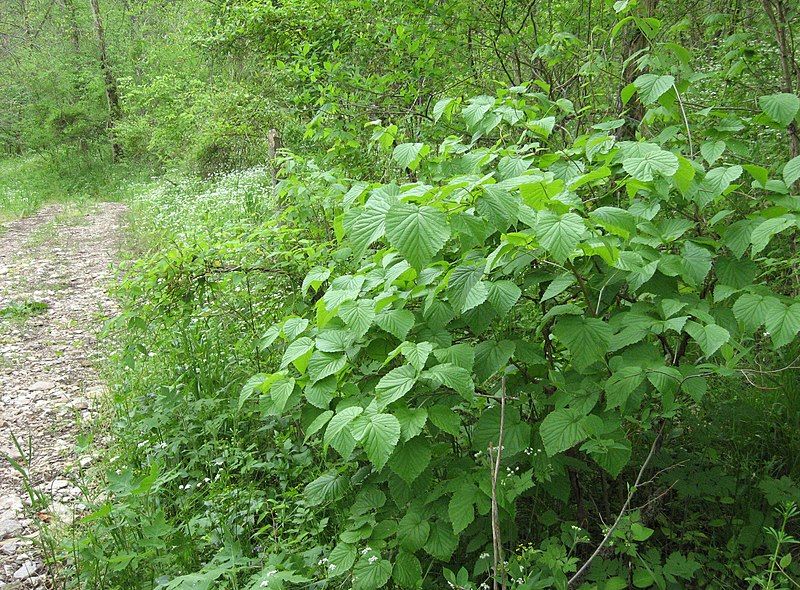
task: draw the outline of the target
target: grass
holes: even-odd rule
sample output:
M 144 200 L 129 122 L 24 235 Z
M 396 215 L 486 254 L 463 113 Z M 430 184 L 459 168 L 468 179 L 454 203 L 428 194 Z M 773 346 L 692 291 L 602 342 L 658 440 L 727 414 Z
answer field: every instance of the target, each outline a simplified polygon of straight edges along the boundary
M 0 319 L 6 319 L 16 321 L 24 321 L 31 317 L 42 314 L 49 309 L 49 305 L 45 302 L 26 300 L 24 301 L 14 302 L 4 307 L 0 308 Z

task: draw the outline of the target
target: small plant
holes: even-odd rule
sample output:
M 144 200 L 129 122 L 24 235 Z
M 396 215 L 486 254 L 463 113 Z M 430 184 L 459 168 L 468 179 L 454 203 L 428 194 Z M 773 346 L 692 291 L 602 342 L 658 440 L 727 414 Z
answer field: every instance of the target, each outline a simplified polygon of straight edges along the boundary
M 0 319 L 5 319 L 19 321 L 24 321 L 31 317 L 42 314 L 50 308 L 48 303 L 39 301 L 25 300 L 26 301 L 14 302 L 4 307 L 0 308 Z

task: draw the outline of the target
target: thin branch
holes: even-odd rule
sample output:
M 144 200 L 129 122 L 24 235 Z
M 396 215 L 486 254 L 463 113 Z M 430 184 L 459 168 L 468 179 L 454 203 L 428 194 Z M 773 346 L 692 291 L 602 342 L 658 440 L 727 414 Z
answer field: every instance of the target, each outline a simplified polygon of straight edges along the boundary
M 639 485 L 643 475 L 653 456 L 663 433 L 663 424 L 652 444 L 648 454 L 642 466 L 639 471 L 635 481 L 629 492 L 627 497 L 616 519 L 590 557 L 584 563 L 581 567 L 568 581 L 568 587 L 572 586 L 577 583 L 600 552 L 610 539 L 613 533 L 625 515 L 632 499 Z

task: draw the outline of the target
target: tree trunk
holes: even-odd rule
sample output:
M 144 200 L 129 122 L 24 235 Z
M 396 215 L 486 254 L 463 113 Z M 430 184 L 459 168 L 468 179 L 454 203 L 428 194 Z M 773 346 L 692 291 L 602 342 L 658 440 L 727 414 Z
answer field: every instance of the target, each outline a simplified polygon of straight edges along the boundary
M 121 113 L 117 83 L 108 59 L 104 32 L 99 5 L 99 0 L 90 0 L 94 26 L 98 42 L 100 66 L 104 77 L 105 89 L 109 110 L 108 126 L 112 148 L 112 161 L 117 161 L 122 154 L 122 150 L 115 133 L 115 125 L 119 121 Z

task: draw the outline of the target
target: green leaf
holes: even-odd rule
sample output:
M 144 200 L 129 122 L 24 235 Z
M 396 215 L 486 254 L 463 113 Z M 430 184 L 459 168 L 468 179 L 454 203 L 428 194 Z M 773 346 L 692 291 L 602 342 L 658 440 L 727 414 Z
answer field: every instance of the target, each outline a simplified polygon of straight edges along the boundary
M 401 346 L 401 352 L 409 364 L 411 364 L 417 371 L 421 371 L 424 367 L 434 347 L 434 345 L 429 342 L 411 343 L 413 342 L 404 342 Z
M 357 555 L 357 550 L 355 546 L 339 542 L 334 548 L 327 557 L 331 565 L 336 566 L 336 569 L 331 571 L 329 575 L 333 577 L 345 574 L 354 565 Z
M 546 301 L 557 296 L 574 284 L 575 284 L 576 280 L 575 276 L 571 273 L 565 273 L 552 280 L 545 291 L 542 296 L 541 301 Z
M 454 390 L 467 400 L 473 400 L 475 387 L 470 371 L 464 368 L 451 363 L 443 363 L 432 367 L 423 373 L 423 377 L 430 379 L 438 386 L 444 385 Z
M 441 405 L 434 405 L 428 409 L 428 418 L 434 425 L 443 431 L 448 433 L 456 437 L 460 435 L 461 420 L 458 414 L 448 407 Z
M 561 408 L 553 411 L 545 417 L 540 426 L 540 433 L 547 455 L 553 456 L 570 448 L 585 438 L 587 434 L 583 426 L 584 414 L 574 409 L 568 408 Z
M 513 282 L 509 280 L 501 280 L 488 283 L 488 294 L 487 299 L 500 316 L 505 316 L 513 307 L 520 298 L 522 293 L 520 288 Z
M 520 198 L 494 185 L 483 185 L 484 194 L 477 199 L 477 209 L 481 216 L 499 231 L 504 232 L 516 221 L 520 205 Z
M 307 504 L 313 506 L 339 499 L 345 495 L 349 488 L 349 481 L 347 477 L 332 471 L 320 476 L 308 484 L 304 490 L 304 497 Z
M 414 589 L 420 587 L 422 580 L 422 570 L 420 562 L 413 554 L 403 550 L 400 550 L 395 559 L 392 574 L 392 579 L 399 587 L 407 589 Z
M 458 535 L 472 523 L 475 517 L 474 506 L 475 498 L 478 491 L 471 483 L 464 485 L 459 485 L 454 492 L 448 505 L 448 512 L 453 528 L 454 533 Z
M 770 310 L 766 318 L 766 330 L 769 333 L 775 348 L 780 348 L 792 342 L 800 329 L 800 303 L 795 303 L 790 306 L 786 306 L 782 304 L 780 308 L 775 307 Z
M 688 321 L 685 325 L 684 329 L 699 345 L 705 356 L 711 356 L 724 344 L 730 339 L 730 333 L 724 328 L 715 324 L 701 325 L 693 321 Z
M 590 212 L 589 215 L 596 223 L 611 233 L 626 239 L 636 231 L 636 220 L 634 216 L 626 210 L 615 207 L 606 207 L 600 207 Z
M 475 300 L 479 306 L 483 301 L 479 301 L 482 292 L 484 300 L 488 297 L 488 290 L 484 285 L 482 290 L 471 297 L 472 292 L 481 284 L 481 279 L 484 273 L 484 266 L 480 264 L 478 265 L 460 265 L 453 269 L 449 276 L 447 293 L 448 299 L 455 309 L 463 312 L 476 306 Z
M 424 437 L 417 436 L 406 442 L 395 451 L 388 463 L 390 469 L 407 483 L 410 484 L 422 474 L 430 462 L 431 458 L 431 450 L 430 445 Z
M 505 340 L 498 342 L 491 340 L 479 343 L 475 350 L 475 363 L 474 370 L 479 383 L 483 383 L 498 371 L 506 365 L 513 354 L 515 349 L 515 345 L 512 341 Z
M 422 143 L 404 143 L 396 146 L 393 151 L 392 158 L 402 168 L 407 168 L 414 170 L 417 168 L 422 157 L 430 151 L 430 147 Z
M 409 203 L 398 203 L 390 208 L 386 215 L 386 234 L 390 242 L 415 268 L 420 269 L 426 265 L 442 248 L 450 236 L 450 228 L 444 214 L 436 209 L 425 206 L 421 208 Z
M 573 365 L 580 370 L 587 367 L 597 361 L 601 360 L 608 350 L 612 335 L 611 327 L 600 319 L 569 315 L 560 317 L 555 326 L 553 332 L 556 338 L 566 346 L 571 355 Z
M 314 348 L 314 341 L 308 337 L 301 337 L 287 346 L 281 361 L 280 368 L 282 369 L 286 367 L 293 362 L 298 369 L 302 373 L 306 366 L 306 362 L 294 363 L 306 355 Z
M 793 94 L 789 93 L 778 93 L 759 97 L 758 103 L 763 112 L 772 120 L 783 127 L 787 127 L 793 120 L 800 109 L 800 98 Z
M 667 177 L 674 175 L 678 169 L 678 159 L 676 155 L 670 152 L 663 150 L 657 145 L 645 143 L 638 143 L 635 148 L 629 148 L 628 153 L 623 160 L 623 169 L 631 176 L 637 180 L 644 182 L 649 182 L 653 180 L 656 174 Z
M 633 83 L 637 90 L 643 104 L 647 105 L 655 102 L 674 85 L 675 80 L 673 76 L 667 75 L 644 74 L 635 79 Z
M 334 374 L 341 370 L 347 364 L 347 357 L 343 354 L 334 354 L 315 351 L 310 358 L 308 365 L 308 375 L 312 383 Z
M 344 409 L 337 413 L 329 422 L 323 438 L 324 444 L 333 447 L 343 458 L 347 459 L 354 449 L 356 442 L 353 436 L 347 428 L 352 421 L 363 412 L 363 408 L 357 406 L 353 406 Z
M 744 293 L 736 302 L 732 308 L 735 318 L 740 322 L 750 331 L 755 331 L 766 322 L 767 316 L 773 313 L 780 313 L 782 304 L 774 297 L 751 293 Z
M 282 331 L 287 340 L 293 340 L 303 332 L 309 325 L 309 320 L 304 318 L 292 317 L 285 320 Z
M 440 560 L 445 561 L 449 560 L 458 545 L 458 540 L 457 536 L 453 534 L 449 527 L 438 521 L 431 526 L 429 535 L 423 549 L 432 556 Z
M 353 332 L 356 338 L 363 336 L 369 329 L 375 317 L 374 302 L 370 299 L 361 299 L 357 301 L 347 301 L 341 304 L 337 313 Z
M 403 549 L 412 552 L 419 550 L 424 546 L 428 539 L 431 528 L 429 522 L 425 519 L 415 510 L 410 510 L 403 516 L 398 525 L 397 534 L 397 538 L 400 545 Z
M 707 249 L 697 245 L 690 241 L 684 243 L 682 251 L 681 262 L 684 270 L 682 274 L 686 278 L 688 283 L 697 286 L 701 285 L 711 269 L 712 265 L 712 255 Z
M 315 347 L 322 352 L 343 352 L 352 346 L 355 334 L 348 330 L 333 329 L 335 330 L 325 330 L 318 333 L 315 340 Z
M 785 184 L 789 187 L 797 181 L 800 177 L 800 156 L 797 156 L 789 161 L 784 167 L 782 173 Z
M 572 254 L 585 232 L 585 226 L 582 218 L 574 213 L 569 213 L 562 215 L 547 210 L 538 213 L 535 232 L 540 244 L 548 251 L 557 262 L 562 263 Z
M 634 392 L 644 380 L 645 374 L 641 367 L 637 366 L 624 366 L 618 371 L 614 372 L 605 384 L 607 408 L 611 408 L 624 406 L 630 394 Z
M 393 413 L 400 423 L 401 429 L 401 440 L 406 441 L 416 436 L 421 433 L 427 421 L 428 413 L 425 408 L 416 408 L 412 409 L 406 408 L 397 408 Z
M 354 438 L 362 444 L 368 458 L 379 472 L 386 463 L 394 450 L 400 438 L 400 425 L 397 419 L 393 415 L 379 413 L 372 415 L 363 414 L 352 423 L 351 430 Z
M 713 165 L 715 161 L 719 159 L 726 149 L 726 145 L 724 141 L 708 141 L 710 142 L 705 142 L 701 145 L 700 150 L 702 157 L 707 161 L 709 165 Z
M 398 400 L 411 390 L 416 381 L 417 375 L 416 369 L 410 365 L 403 365 L 403 366 L 393 369 L 381 378 L 375 388 L 376 394 L 376 399 L 379 404 L 379 408 L 384 408 L 394 401 Z
M 353 221 L 348 233 L 348 237 L 353 247 L 354 253 L 359 256 L 375 241 L 384 236 L 386 215 L 392 205 L 398 203 L 398 198 L 379 191 L 371 196 L 357 218 Z
M 375 322 L 379 327 L 388 332 L 400 340 L 405 340 L 408 333 L 413 327 L 415 322 L 415 318 L 413 313 L 407 310 L 400 309 L 384 310 L 375 318 Z
M 380 558 L 380 554 L 373 552 L 363 555 L 353 569 L 353 590 L 375 590 L 382 587 L 391 579 L 392 567 L 391 563 L 387 560 Z M 371 560 L 374 557 L 379 557 L 379 559 Z
M 334 412 L 330 410 L 326 410 L 316 417 L 306 429 L 304 440 L 307 441 L 312 436 L 321 430 L 328 422 L 334 414 Z
M 794 221 L 791 217 L 785 216 L 765 220 L 753 229 L 750 239 L 752 246 L 751 251 L 753 255 L 759 253 L 764 250 L 772 238 L 777 234 L 789 228 L 794 226 Z

